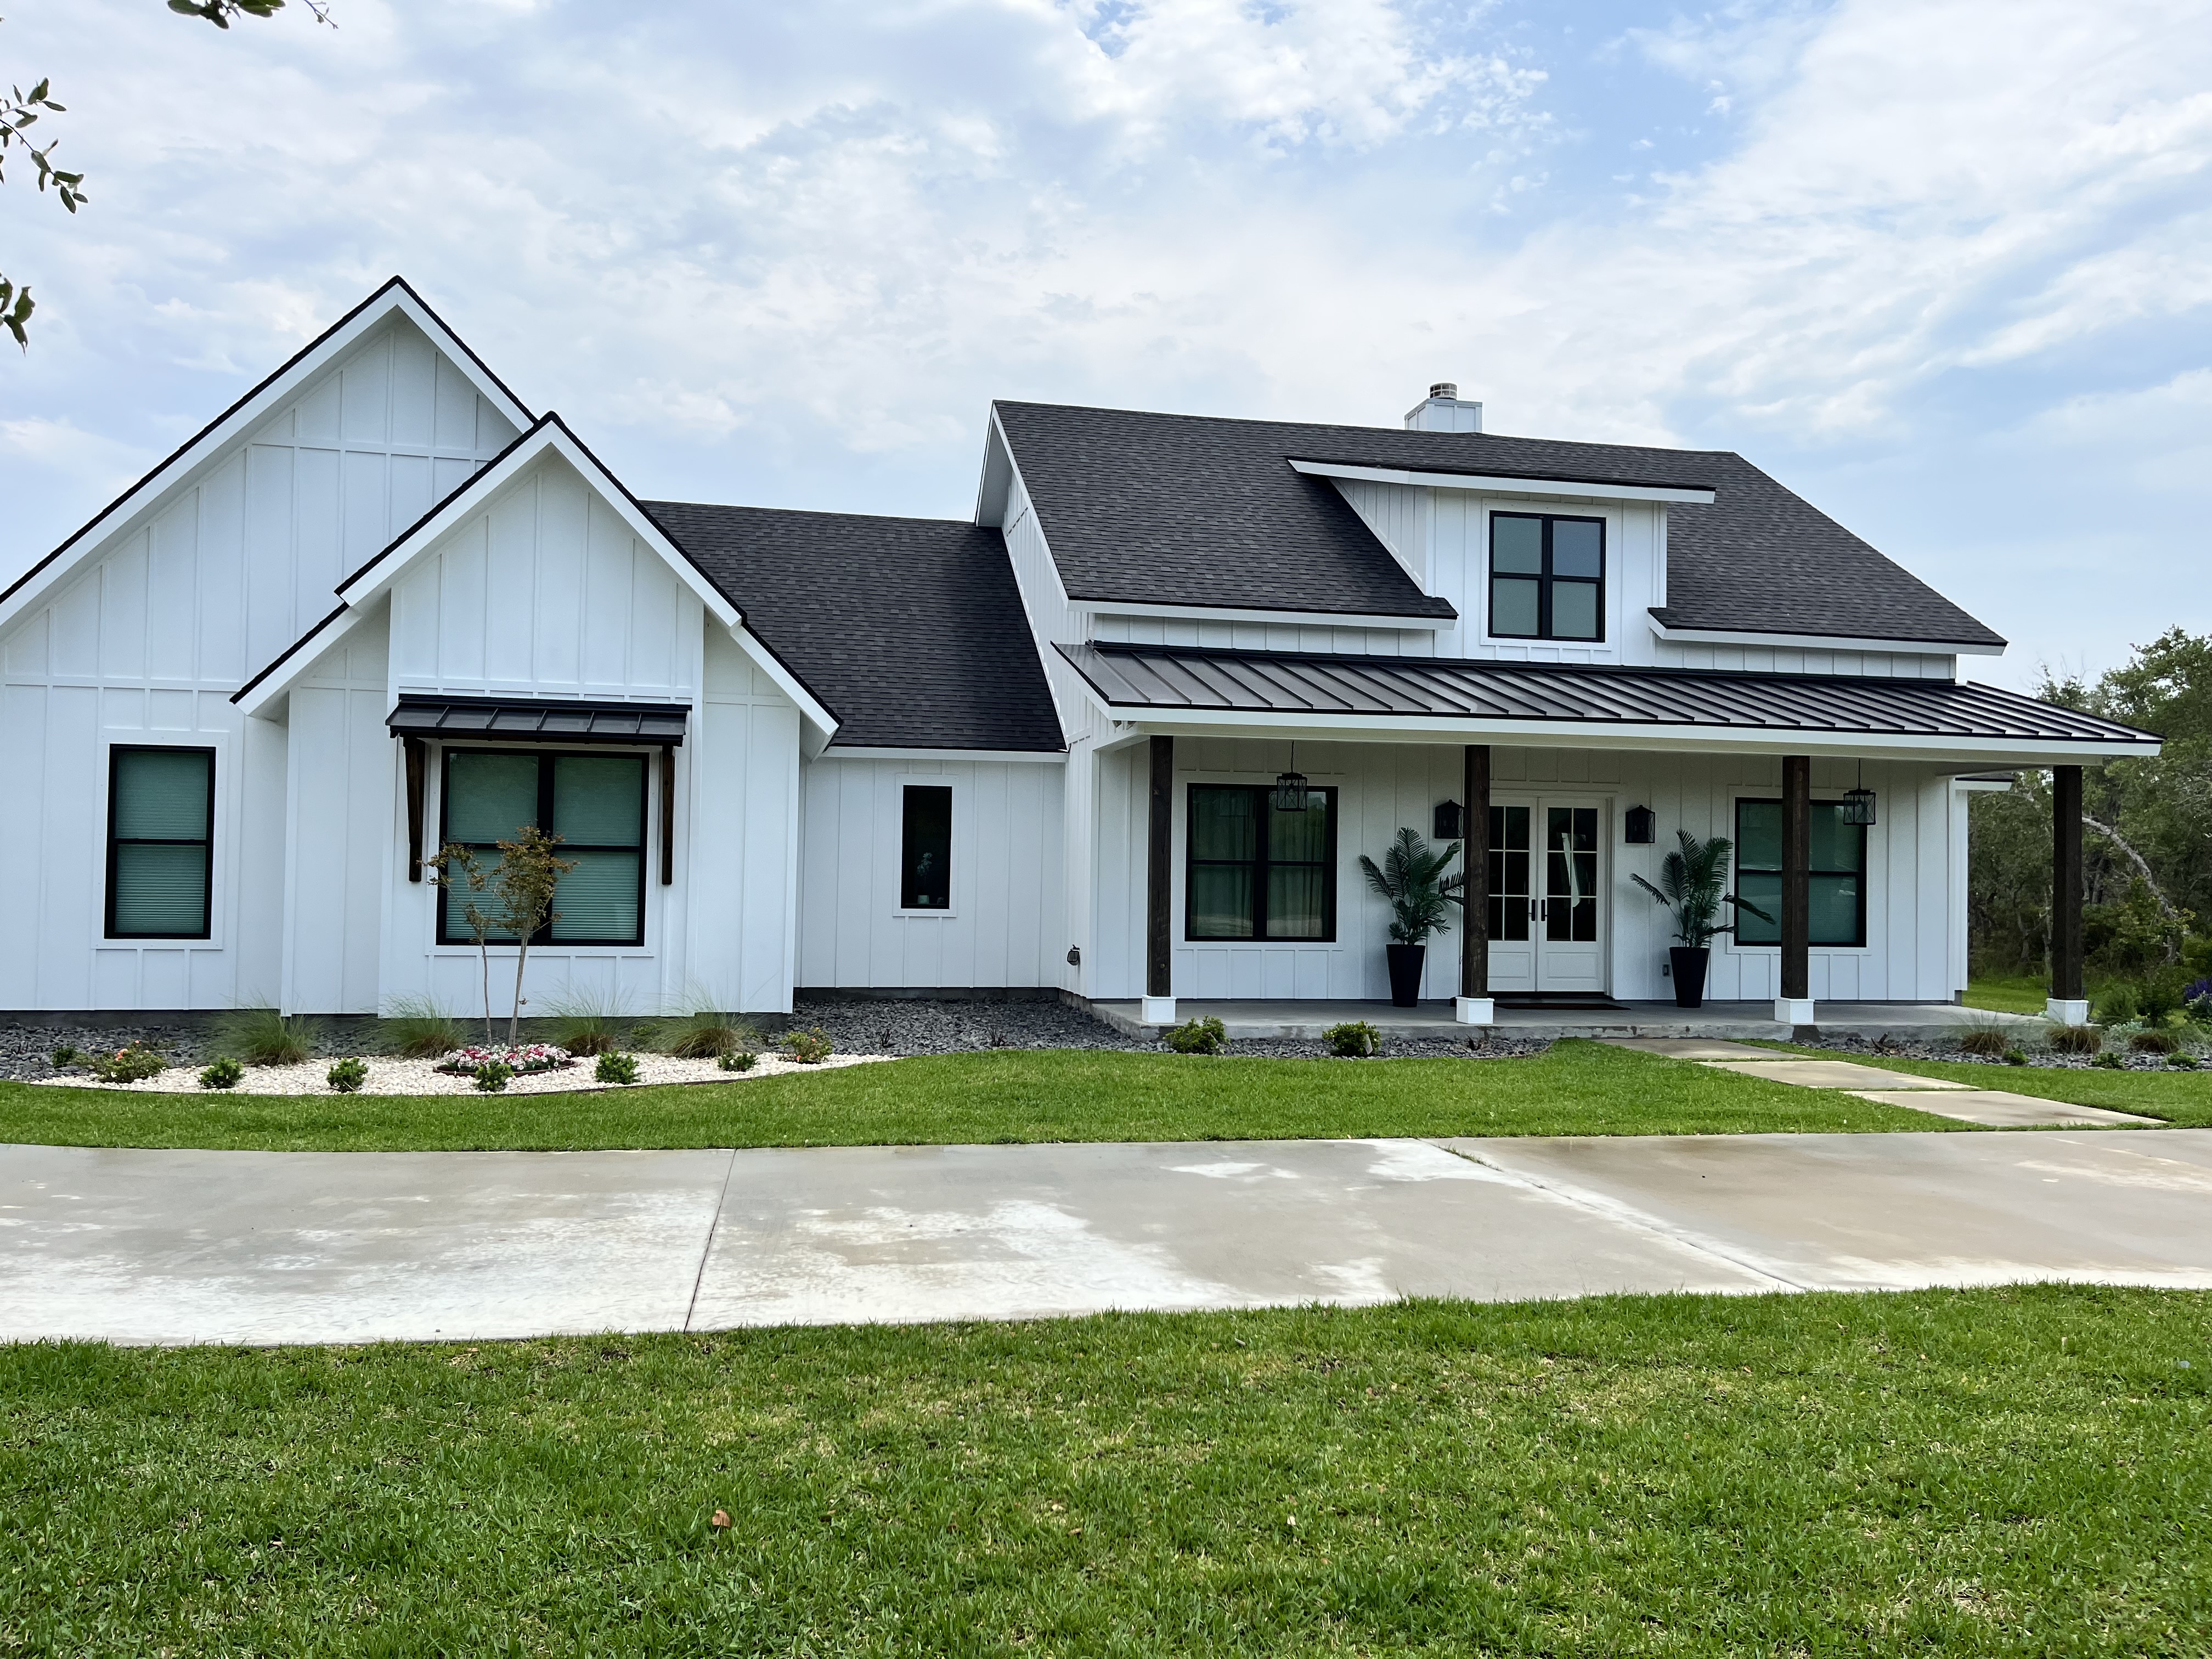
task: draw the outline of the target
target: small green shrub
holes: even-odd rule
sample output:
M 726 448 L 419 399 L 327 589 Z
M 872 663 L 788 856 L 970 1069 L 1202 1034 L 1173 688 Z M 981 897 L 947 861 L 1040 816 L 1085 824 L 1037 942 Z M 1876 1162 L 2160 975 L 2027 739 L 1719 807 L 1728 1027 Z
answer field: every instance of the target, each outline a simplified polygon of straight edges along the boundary
M 1352 1058 L 1371 1057 L 1380 1051 L 1380 1033 L 1375 1026 L 1365 1021 L 1340 1023 L 1329 1028 L 1323 1034 L 1334 1054 L 1340 1057 Z
M 2166 1063 L 2167 1066 L 2178 1069 L 2191 1070 L 2198 1068 L 2199 1061 L 2196 1056 L 2185 1051 L 2177 1050 L 2166 1055 Z
M 2003 1028 L 1992 1024 L 1974 1027 L 1963 1032 L 1958 1039 L 1958 1046 L 1963 1052 L 1982 1057 L 1995 1058 L 2002 1055 L 2009 1045 L 2009 1037 Z
M 834 1048 L 825 1031 L 818 1028 L 789 1030 L 780 1037 L 779 1042 L 793 1061 L 805 1065 L 817 1065 L 834 1054 Z
M 2179 1040 L 2171 1032 L 2157 1030 L 2146 1030 L 2133 1034 L 2129 1040 L 2130 1047 L 2138 1052 L 2166 1054 L 2175 1052 L 2179 1047 Z
M 2127 1024 L 2137 1018 L 2138 1006 L 2134 988 L 2124 983 L 2115 983 L 2106 989 L 2099 999 L 2096 1011 L 2098 1022 L 2106 1024 Z
M 2093 1025 L 2056 1025 L 2049 1036 L 2049 1045 L 2055 1052 L 2078 1054 L 2094 1054 L 2102 1046 L 2102 1033 Z
M 2016 1048 L 2006 1050 L 2002 1057 L 2004 1063 L 2012 1066 L 2027 1066 L 2029 1062 L 2029 1056 L 2022 1050 Z
M 720 1068 L 726 1072 L 744 1072 L 754 1069 L 758 1057 L 754 1049 L 739 1048 L 720 1055 L 718 1062 Z
M 244 1066 L 234 1058 L 225 1055 L 216 1057 L 199 1073 L 198 1080 L 201 1088 L 212 1091 L 226 1091 L 235 1087 L 243 1079 L 245 1073 Z
M 638 1061 L 634 1054 L 609 1049 L 599 1053 L 594 1072 L 595 1080 L 605 1084 L 627 1085 L 637 1084 L 639 1078 Z
M 2096 1054 L 2092 1061 L 2093 1066 L 2106 1069 L 2124 1069 L 2124 1063 L 2118 1054 L 2107 1051 Z
M 210 1028 L 216 1046 L 257 1066 L 284 1066 L 302 1063 L 311 1058 L 320 1035 L 318 1023 L 301 1016 L 285 1017 L 273 1007 L 234 1009 L 217 1017 Z
M 2137 1016 L 2146 1025 L 2155 1027 L 2164 1025 L 2174 1015 L 2181 1012 L 2184 1005 L 2184 984 L 2178 973 L 2171 969 L 2148 976 L 2142 983 L 2137 994 Z
M 659 1020 L 654 1032 L 655 1046 L 675 1057 L 698 1059 L 715 1058 L 748 1046 L 757 1048 L 760 1036 L 746 1022 L 709 1010 L 702 1009 Z
M 1196 1054 L 1219 1054 L 1227 1042 L 1224 1024 L 1217 1016 L 1191 1018 L 1165 1033 L 1164 1041 L 1176 1053 Z
M 349 1056 L 337 1060 L 328 1070 L 325 1081 L 337 1093 L 348 1094 L 357 1092 L 363 1087 L 368 1077 L 368 1068 L 363 1059 Z
M 96 1079 L 107 1084 L 129 1084 L 148 1079 L 164 1069 L 167 1062 L 166 1054 L 136 1039 L 131 1043 L 107 1054 L 88 1055 L 85 1060 Z
M 56 1046 L 51 1052 L 50 1061 L 54 1069 L 59 1070 L 83 1062 L 87 1057 L 73 1045 L 63 1044 Z
M 499 1092 L 504 1091 L 515 1074 L 513 1067 L 500 1060 L 487 1060 L 476 1066 L 471 1074 L 476 1090 L 483 1092 Z

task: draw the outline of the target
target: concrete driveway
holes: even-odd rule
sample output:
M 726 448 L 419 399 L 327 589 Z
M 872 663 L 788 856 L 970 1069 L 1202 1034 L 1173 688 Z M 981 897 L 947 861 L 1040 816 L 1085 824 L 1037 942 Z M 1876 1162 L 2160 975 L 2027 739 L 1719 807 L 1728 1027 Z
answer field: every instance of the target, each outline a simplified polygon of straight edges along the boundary
M 0 1147 L 0 1338 L 92 1337 L 128 1341 L 351 1342 L 392 1339 L 474 1340 L 607 1329 L 651 1330 L 1383 1301 L 1403 1294 L 1501 1300 L 1626 1291 L 1893 1288 L 2045 1279 L 2212 1287 L 2212 1131 L 1266 1142 L 571 1153 L 271 1153 Z

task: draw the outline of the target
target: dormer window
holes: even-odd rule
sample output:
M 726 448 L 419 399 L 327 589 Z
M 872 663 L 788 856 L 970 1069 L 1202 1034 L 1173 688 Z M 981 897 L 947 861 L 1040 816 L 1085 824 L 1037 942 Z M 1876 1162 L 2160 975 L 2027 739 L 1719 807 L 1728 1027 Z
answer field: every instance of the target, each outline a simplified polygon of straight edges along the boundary
M 1489 632 L 1492 637 L 1596 641 L 1603 639 L 1604 520 L 1597 518 L 1498 513 L 1492 514 Z

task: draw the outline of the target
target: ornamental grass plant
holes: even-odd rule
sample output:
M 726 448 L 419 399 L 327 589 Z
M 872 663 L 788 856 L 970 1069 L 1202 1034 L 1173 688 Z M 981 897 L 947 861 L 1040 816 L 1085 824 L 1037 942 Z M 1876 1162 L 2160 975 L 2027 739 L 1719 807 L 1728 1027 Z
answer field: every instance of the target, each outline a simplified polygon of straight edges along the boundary
M 234 1055 L 256 1067 L 301 1064 L 312 1058 L 323 1036 L 319 1023 L 305 1016 L 284 1016 L 276 1008 L 265 1006 L 238 1008 L 219 1014 L 210 1024 L 210 1035 L 218 1051 Z

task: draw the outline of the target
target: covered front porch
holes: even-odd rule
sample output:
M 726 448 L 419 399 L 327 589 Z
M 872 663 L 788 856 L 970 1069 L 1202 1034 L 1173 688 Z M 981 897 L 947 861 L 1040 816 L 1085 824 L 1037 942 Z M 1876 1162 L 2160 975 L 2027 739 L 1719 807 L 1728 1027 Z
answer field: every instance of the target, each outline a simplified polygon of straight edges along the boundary
M 1098 928 L 1082 951 L 1085 1000 L 1123 1029 L 1152 1030 L 1210 1012 L 1240 1036 L 1316 1037 L 1329 1025 L 1360 1018 L 1405 1036 L 1488 1028 L 1530 1035 L 1785 1036 L 1806 1028 L 1927 1038 L 1995 1017 L 1966 1010 L 1966 793 L 1994 769 L 2045 766 L 2056 772 L 2051 1018 L 2083 1021 L 2080 921 L 2081 765 L 2153 745 L 2148 735 L 1992 689 L 1951 680 L 1626 670 L 1091 645 L 1060 649 L 1083 672 L 1115 728 L 1097 750 Z M 1464 898 L 1428 945 L 1417 1006 L 1379 1001 L 1387 918 L 1364 900 L 1358 854 L 1380 855 L 1401 825 L 1461 847 Z M 1647 891 L 1679 832 L 1735 843 L 1729 889 L 1759 917 L 1683 969 L 1708 972 L 1705 1006 L 1677 1006 L 1668 953 L 1676 921 Z
M 1508 1036 L 1535 1039 L 1661 1037 L 1789 1041 L 1800 1029 L 1777 1019 L 1771 1001 L 1709 1002 L 1698 1009 L 1683 1009 L 1668 1001 L 1635 1001 L 1579 1006 L 1495 1006 L 1484 1029 Z M 1361 1020 L 1374 1025 L 1387 1042 L 1474 1036 L 1455 1001 L 1427 1001 L 1408 1009 L 1383 1001 L 1293 1000 L 1216 1000 L 1178 998 L 1174 1019 L 1221 1018 L 1230 1040 L 1320 1041 L 1331 1026 Z M 1986 1012 L 1953 1003 L 1907 1004 L 1830 1001 L 1818 1004 L 1820 1033 L 1932 1042 L 1990 1023 L 2033 1031 L 2045 1023 L 2035 1017 Z M 1169 1022 L 1146 1018 L 1143 1000 L 1091 1002 L 1090 1012 L 1127 1036 L 1157 1037 Z

